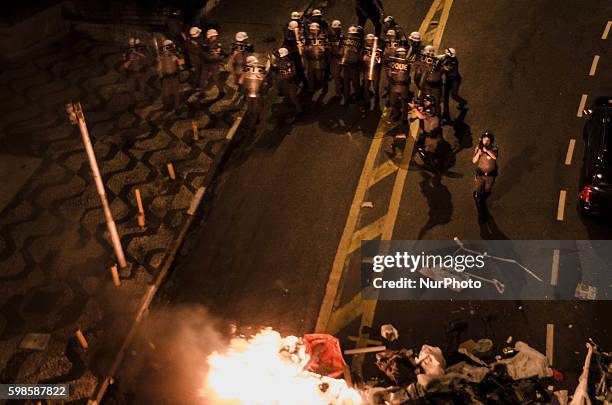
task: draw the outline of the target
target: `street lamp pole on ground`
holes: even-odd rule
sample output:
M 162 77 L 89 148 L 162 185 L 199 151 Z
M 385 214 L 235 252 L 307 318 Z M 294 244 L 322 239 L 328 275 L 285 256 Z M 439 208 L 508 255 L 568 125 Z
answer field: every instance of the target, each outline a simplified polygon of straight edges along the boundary
M 126 260 L 119 236 L 106 195 L 104 185 L 103 185 L 99 169 L 89 135 L 82 109 L 80 103 L 68 103 L 66 109 L 70 120 L 72 124 L 78 124 L 86 151 L 88 158 L 91 170 L 102 205 L 108 230 L 110 234 L 111 240 L 119 267 L 123 269 L 127 267 Z

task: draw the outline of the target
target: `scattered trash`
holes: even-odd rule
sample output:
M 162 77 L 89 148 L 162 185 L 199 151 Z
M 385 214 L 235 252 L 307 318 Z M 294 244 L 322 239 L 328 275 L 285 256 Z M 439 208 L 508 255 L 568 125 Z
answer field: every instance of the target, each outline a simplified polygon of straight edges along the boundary
M 27 333 L 22 340 L 19 346 L 19 349 L 44 351 L 47 347 L 50 340 L 50 334 L 46 333 Z
M 386 325 L 382 325 L 380 333 L 383 338 L 390 342 L 392 342 L 398 339 L 399 338 L 399 334 L 397 330 L 393 325 L 389 324 L 384 324 Z
M 578 283 L 576 287 L 575 293 L 575 297 L 580 299 L 591 300 L 595 300 L 597 295 L 597 288 L 583 283 Z
M 397 385 L 403 385 L 412 383 L 416 381 L 416 376 L 415 371 L 416 367 L 412 358 L 413 351 L 404 349 L 400 351 L 388 350 L 376 354 L 376 364 L 379 369 L 387 375 L 387 377 Z
M 361 207 L 362 208 L 374 208 L 374 206 L 372 202 L 368 201 L 366 202 L 362 202 Z
M 516 343 L 514 349 L 519 352 L 511 358 L 502 360 L 497 363 L 505 364 L 509 376 L 516 380 L 528 378 L 536 376 L 540 378 L 551 377 L 553 374 L 552 370 L 549 366 L 546 356 L 532 348 L 526 343 L 520 341 Z
M 305 334 L 303 338 L 305 348 L 305 352 L 310 358 L 306 370 L 325 376 L 336 378 L 341 377 L 344 373 L 346 366 L 342 353 L 338 339 L 331 335 L 327 334 Z
M 480 339 L 477 343 L 473 339 L 469 339 L 459 345 L 459 348 L 464 348 L 469 352 L 473 354 L 481 353 L 485 353 L 489 352 L 492 348 L 493 344 L 492 340 L 488 339 Z
M 416 364 L 420 366 L 424 370 L 425 374 L 432 375 L 440 375 L 444 374 L 444 370 L 446 367 L 446 363 L 440 348 L 427 345 L 423 345 L 416 360 Z

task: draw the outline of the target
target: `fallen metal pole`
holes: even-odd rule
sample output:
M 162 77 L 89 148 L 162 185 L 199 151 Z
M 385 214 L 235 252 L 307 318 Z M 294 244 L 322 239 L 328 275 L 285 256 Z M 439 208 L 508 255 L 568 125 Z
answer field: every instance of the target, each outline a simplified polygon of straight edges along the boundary
M 119 350 L 105 378 L 98 386 L 96 390 L 87 403 L 93 405 L 99 404 L 103 397 L 107 389 L 123 360 L 127 349 L 131 344 L 136 334 L 140 324 L 144 318 L 153 299 L 156 293 L 167 274 L 180 248 L 195 217 L 195 213 L 205 193 L 205 187 L 200 187 L 196 193 L 187 212 L 187 217 L 179 234 L 172 246 L 170 251 L 166 257 L 162 266 L 153 283 L 149 286 L 130 329 Z
M 386 346 L 382 345 L 381 346 L 365 347 L 366 348 L 349 349 L 344 351 L 345 356 L 346 355 L 351 355 L 362 354 L 367 353 L 378 352 L 386 350 Z
M 104 186 L 88 131 L 82 109 L 80 103 L 69 103 L 67 106 L 67 112 L 72 123 L 78 124 L 86 151 L 92 173 L 103 209 L 106 222 L 117 261 L 120 268 L 125 268 L 127 265 L 124 253 L 119 236 L 106 195 Z

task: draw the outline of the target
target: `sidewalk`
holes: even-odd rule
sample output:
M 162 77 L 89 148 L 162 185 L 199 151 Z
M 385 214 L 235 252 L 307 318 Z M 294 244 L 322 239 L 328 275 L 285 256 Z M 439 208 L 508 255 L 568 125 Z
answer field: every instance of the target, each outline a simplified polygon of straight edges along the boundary
M 232 113 L 224 108 L 225 100 L 195 114 L 201 138 L 194 142 L 190 112 L 178 116 L 160 111 L 159 82 L 155 76 L 149 77 L 151 100 L 142 99 L 133 107 L 121 69 L 121 46 L 80 39 L 73 36 L 18 65 L 7 66 L 0 80 L 2 118 L 0 122 L 0 173 L 3 179 L 0 195 L 0 380 L 4 383 L 70 383 L 71 401 L 88 398 L 101 374 L 107 371 L 107 363 L 121 340 L 148 283 L 158 271 L 168 247 L 176 237 L 193 196 L 223 149 L 225 132 L 231 123 Z M 121 287 L 114 287 L 109 269 L 115 260 L 110 246 L 100 202 L 92 179 L 78 128 L 68 122 L 64 104 L 69 100 L 81 102 L 118 230 L 131 270 L 123 274 Z M 147 222 L 144 230 L 137 227 L 134 188 L 140 188 Z M 25 336 L 31 333 L 49 334 L 47 342 L 41 335 L 40 350 L 19 348 Z M 83 330 L 90 349 L 84 352 L 73 335 L 77 327 Z M 166 166 L 169 161 L 174 165 L 176 180 L 169 180 Z

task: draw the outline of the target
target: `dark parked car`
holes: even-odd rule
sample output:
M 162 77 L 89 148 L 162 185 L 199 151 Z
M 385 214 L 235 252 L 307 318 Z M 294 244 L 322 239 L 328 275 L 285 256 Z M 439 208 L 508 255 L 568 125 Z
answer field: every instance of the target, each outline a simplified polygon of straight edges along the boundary
M 584 128 L 583 136 L 585 144 L 585 150 L 580 181 L 579 206 L 581 213 L 585 216 L 597 215 L 601 216 L 612 217 L 612 136 L 611 132 L 612 102 L 612 96 L 607 97 L 598 97 L 592 107 L 584 111 L 587 121 Z

